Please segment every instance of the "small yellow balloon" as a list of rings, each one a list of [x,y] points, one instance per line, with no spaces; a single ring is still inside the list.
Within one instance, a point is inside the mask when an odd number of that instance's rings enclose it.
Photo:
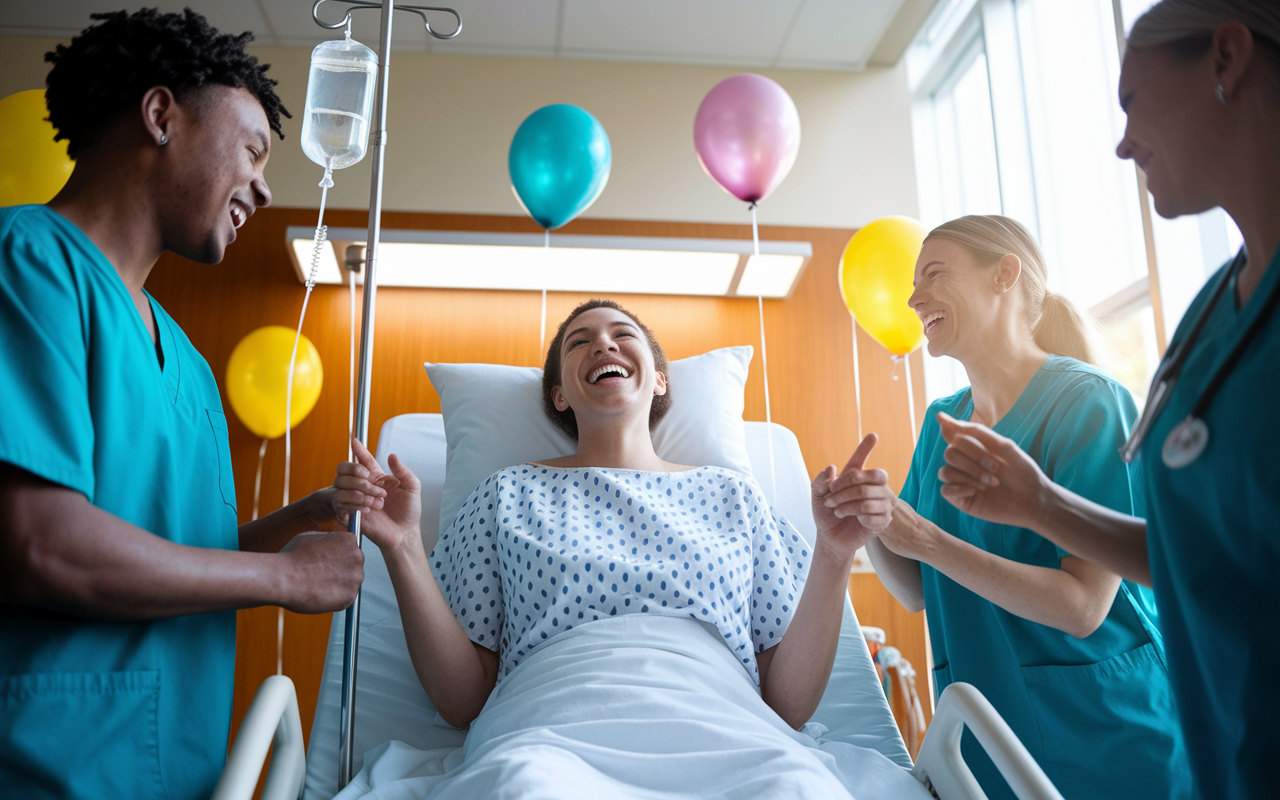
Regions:
[[[265,326],[245,336],[235,347],[228,361],[226,375],[227,393],[233,410],[246,427],[259,437],[271,439],[284,435],[286,426],[286,399],[289,364],[296,331],[282,326]],[[318,401],[323,382],[323,370],[318,351],[305,335],[298,341],[298,352],[294,374],[291,409],[291,423],[294,428],[309,414]]]
[[[914,270],[926,233],[921,223],[904,215],[879,218],[859,229],[849,241],[842,256],[839,275],[841,292],[846,305],[862,328],[896,356],[903,356],[916,349],[924,338],[922,322],[907,303],[913,291]]]
[[[60,191],[70,176],[75,163],[67,156],[66,142],[54,142],[54,127],[44,119],[47,115],[44,90],[27,90],[0,99],[0,162],[0,206],[47,203]]]

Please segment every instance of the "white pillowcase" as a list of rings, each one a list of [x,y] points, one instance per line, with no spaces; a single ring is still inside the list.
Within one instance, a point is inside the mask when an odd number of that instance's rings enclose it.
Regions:
[[[446,531],[469,496],[490,474],[510,465],[571,455],[577,450],[577,443],[552,422],[542,410],[541,368],[483,364],[425,364],[426,372],[440,396],[447,442],[446,474],[440,513],[440,531]],[[658,456],[672,463],[696,466],[715,465],[751,474],[743,423],[743,393],[753,349],[750,345],[720,349],[668,363],[672,404],[652,433]]]

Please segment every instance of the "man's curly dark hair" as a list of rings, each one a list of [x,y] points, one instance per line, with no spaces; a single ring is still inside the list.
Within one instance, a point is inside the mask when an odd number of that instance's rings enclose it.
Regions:
[[[54,140],[66,140],[71,158],[95,141],[123,113],[137,104],[148,89],[165,85],[180,101],[192,92],[213,85],[245,89],[260,101],[272,130],[283,138],[280,116],[290,117],[273,88],[278,82],[265,76],[268,65],[261,65],[244,48],[254,37],[250,31],[237,35],[219,33],[203,16],[188,8],[182,13],[161,13],[155,9],[143,9],[131,14],[124,11],[91,14],[92,19],[99,22],[44,56],[53,66],[46,79],[46,102],[50,121],[57,132]]]

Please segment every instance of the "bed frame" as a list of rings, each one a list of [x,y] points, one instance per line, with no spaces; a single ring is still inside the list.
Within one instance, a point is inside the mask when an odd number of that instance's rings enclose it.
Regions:
[[[943,692],[911,773],[939,800],[987,800],[961,755],[960,742],[965,727],[973,733],[1020,800],[1063,800],[1055,788],[1000,715],[974,686],[955,682]],[[242,723],[213,796],[214,800],[251,800],[270,748],[274,746],[262,800],[298,800],[307,782],[307,768],[296,695],[292,681],[284,676],[273,676],[264,681]],[[781,468],[803,472],[804,466],[794,434],[782,426],[747,422],[748,450],[767,451],[767,437],[773,436]],[[790,518],[807,521],[808,483],[780,480],[774,505]],[[385,462],[384,444],[396,438],[398,430],[425,422],[439,430],[435,437],[444,438],[438,415],[407,415],[387,421],[379,438],[379,460]],[[424,534],[433,539],[439,498],[429,498],[424,481]],[[412,465],[417,473],[428,474],[434,469],[443,472],[443,451],[438,465]],[[323,690],[312,737],[322,726]],[[368,554],[367,569],[381,560],[375,552]],[[334,629],[341,640],[342,619],[335,615]],[[905,766],[910,761],[904,754],[897,760],[891,751],[888,756]],[[896,727],[890,724],[891,735],[900,742]],[[310,794],[318,794],[314,785]]]

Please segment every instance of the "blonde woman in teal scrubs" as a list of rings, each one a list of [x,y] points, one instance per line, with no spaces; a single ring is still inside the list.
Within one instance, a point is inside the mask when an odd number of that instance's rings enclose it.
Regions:
[[[1024,227],[1009,218],[963,217],[936,228],[926,239],[918,261],[911,304],[924,322],[930,354],[952,356],[964,364],[972,385],[931,405],[890,526],[867,545],[882,581],[909,610],[927,609],[938,693],[957,680],[973,684],[992,702],[1065,797],[1164,798],[1188,796],[1190,777],[1167,678],[1163,645],[1150,592],[1022,527],[989,523],[962,513],[942,498],[939,474],[947,445],[939,431],[938,417],[979,420],[1008,436],[1051,476],[1095,502],[1125,514],[1140,513],[1137,473],[1122,462],[1118,452],[1138,414],[1128,390],[1096,367],[1082,317],[1066,299],[1046,291],[1042,252]],[[987,795],[994,799],[1014,796],[989,760],[967,733],[963,753]]]
[[[1157,212],[1169,218],[1221,207],[1237,222],[1245,248],[1209,280],[1183,317],[1154,381],[1142,421],[1125,450],[1141,473],[1146,512],[1119,513],[1027,459],[1001,429],[974,425],[943,425],[948,441],[945,497],[969,515],[1028,528],[1098,564],[1154,587],[1168,648],[1170,675],[1197,785],[1203,796],[1236,800],[1277,796],[1274,760],[1280,748],[1280,694],[1275,683],[1280,657],[1276,617],[1280,602],[1280,420],[1275,411],[1280,382],[1280,85],[1280,6],[1275,0],[1164,0],[1136,22],[1131,32],[1118,92],[1129,122],[1117,153],[1144,168]]]

